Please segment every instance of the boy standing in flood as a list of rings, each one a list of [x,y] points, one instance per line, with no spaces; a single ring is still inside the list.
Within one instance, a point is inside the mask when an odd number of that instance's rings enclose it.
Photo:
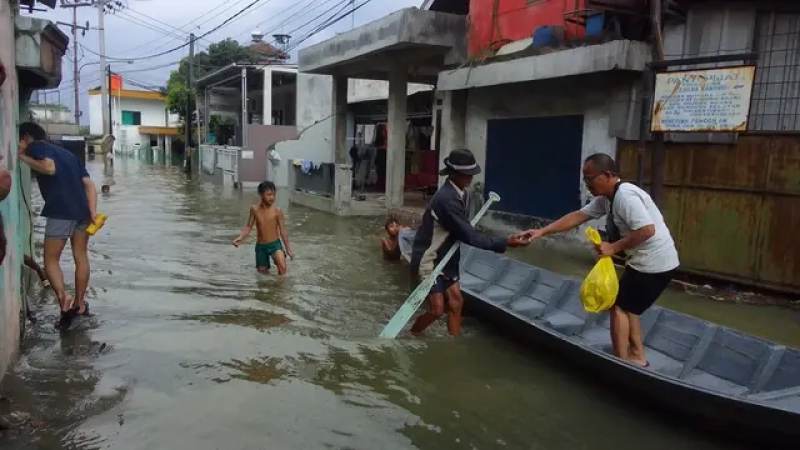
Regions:
[[[241,243],[250,233],[255,224],[257,231],[257,241],[255,249],[256,265],[258,272],[266,274],[271,267],[270,258],[278,268],[279,275],[286,275],[286,255],[294,260],[285,226],[284,212],[274,204],[276,193],[276,186],[271,181],[264,181],[258,185],[258,193],[261,200],[259,204],[251,206],[248,221],[241,234],[233,241],[233,245],[238,248]]]

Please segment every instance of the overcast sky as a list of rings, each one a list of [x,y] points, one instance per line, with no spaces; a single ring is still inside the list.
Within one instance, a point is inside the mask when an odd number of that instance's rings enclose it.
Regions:
[[[188,54],[188,46],[159,57],[141,59],[176,47],[187,42],[189,33],[199,36],[211,30],[254,1],[254,5],[222,27],[197,42],[199,52],[203,50],[211,43],[227,38],[232,38],[244,44],[249,43],[252,30],[259,29],[266,35],[264,40],[271,40],[271,35],[277,33],[291,34],[293,42],[303,38],[337,12],[350,10],[347,0],[120,0],[127,6],[118,13],[105,15],[105,28],[106,54],[111,58],[136,60],[132,63],[111,61],[113,70],[122,74],[126,88],[139,89],[124,80],[148,85],[163,86],[180,59]],[[79,47],[78,56],[80,71],[79,95],[82,112],[82,124],[88,124],[88,90],[99,85],[100,75],[98,30],[89,30],[85,36],[78,36]],[[355,26],[362,25],[402,8],[421,5],[422,0],[368,0],[366,4],[355,12]],[[46,100],[51,103],[60,103],[74,109],[73,87],[72,42],[64,60],[62,81],[60,87],[47,93]],[[302,48],[327,39],[340,32],[349,30],[354,22],[350,16],[305,40],[298,48]],[[48,12],[33,12],[33,17],[72,23],[72,8],[59,8]],[[97,28],[98,16],[96,7],[77,8],[78,24]],[[60,29],[71,37],[71,28],[59,25]],[[296,61],[297,49],[291,52],[292,60]],[[356,0],[359,5],[366,0]]]

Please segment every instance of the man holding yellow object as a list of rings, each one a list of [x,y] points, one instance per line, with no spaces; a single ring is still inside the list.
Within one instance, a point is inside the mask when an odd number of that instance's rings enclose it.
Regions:
[[[633,184],[620,181],[615,161],[607,154],[594,154],[587,158],[582,169],[584,183],[595,198],[580,210],[570,213],[541,229],[529,230],[523,234],[532,240],[551,234],[570,230],[590,220],[607,216],[606,230],[610,240],[595,246],[600,257],[626,253],[625,270],[619,282],[619,291],[614,305],[611,310],[611,338],[614,355],[636,365],[644,367],[648,365],[645,355],[639,316],[652,306],[670,282],[679,263],[678,254],[672,237],[657,206],[646,192]]]

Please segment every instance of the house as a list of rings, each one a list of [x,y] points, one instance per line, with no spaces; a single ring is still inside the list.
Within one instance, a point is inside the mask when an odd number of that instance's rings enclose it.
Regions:
[[[286,62],[285,54],[263,41],[263,34],[257,30],[253,33],[250,48],[264,55],[264,61],[259,63],[233,64],[207,75],[196,82],[199,114],[202,118],[200,164],[205,173],[225,184],[256,184],[266,179],[274,180],[279,187],[288,186],[289,174],[293,169],[287,162],[270,161],[269,154],[272,149],[285,161],[300,159],[312,160],[316,165],[325,164],[328,170],[332,169],[333,155],[329,145],[331,132],[330,97],[332,86],[331,78],[325,75],[298,74],[297,66]],[[348,140],[353,143],[359,126],[366,129],[371,123],[374,130],[385,119],[385,101],[389,89],[385,82],[370,80],[351,80],[349,103],[354,108],[344,113],[349,117]],[[423,113],[427,109],[429,125],[432,84],[408,86],[408,94],[428,95],[427,100],[421,100]],[[242,94],[246,87],[246,99]]]
[[[165,97],[161,92],[146,90],[135,90],[122,88],[120,79],[120,89],[110,89],[109,94],[111,105],[103,105],[100,88],[89,90],[89,103],[90,135],[102,135],[103,129],[103,113],[101,108],[109,108],[111,112],[111,127],[112,133],[117,139],[115,146],[116,150],[123,153],[127,153],[146,148],[163,150],[169,153],[172,148],[172,140],[179,135],[178,129],[179,119],[177,115],[169,112],[166,106]]]
[[[635,0],[426,0],[421,9],[407,8],[299,51],[299,72],[333,76],[335,87],[331,96],[336,163],[347,163],[346,119],[336,112],[344,106],[349,78],[389,80],[386,207],[395,211],[406,205],[404,122],[407,104],[404,86],[410,81],[436,83],[435,123],[442,123],[435,141],[440,158],[459,146],[471,149],[485,170],[475,181],[483,192],[496,191],[502,198],[484,224],[504,230],[539,226],[587,203],[591,197],[581,179],[580,168],[584,157],[600,151],[618,159],[623,177],[649,188],[662,207],[681,252],[683,271],[795,292],[800,291],[800,241],[781,231],[800,226],[800,185],[794,182],[800,145],[796,80],[780,67],[791,67],[798,51],[800,5],[794,2],[664,0],[658,3]],[[697,94],[681,95],[683,104],[667,120],[653,115],[653,97],[664,101],[662,86],[670,77],[656,74],[677,70],[689,79],[711,80],[719,74],[756,74],[732,87],[753,95],[738,95],[735,103],[697,103]],[[343,211],[351,204],[349,170],[336,170],[334,211]],[[716,127],[726,116],[738,118],[735,128]],[[585,246],[581,231],[564,237]],[[702,86],[703,95],[717,95]],[[681,124],[712,124],[680,128]],[[601,221],[591,224],[603,230]],[[717,72],[686,72],[712,69]]]

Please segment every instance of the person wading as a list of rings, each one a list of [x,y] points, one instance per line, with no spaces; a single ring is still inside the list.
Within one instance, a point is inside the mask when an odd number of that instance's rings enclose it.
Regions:
[[[465,191],[470,185],[474,176],[482,172],[470,150],[453,150],[444,161],[445,168],[439,173],[449,179],[438,189],[428,204],[414,239],[410,264],[413,285],[428,277],[450,248],[458,242],[475,247],[500,253],[504,253],[507,247],[519,247],[528,245],[529,241],[521,235],[512,236],[504,239],[479,232],[470,224],[467,214]],[[448,325],[449,334],[456,336],[460,334],[463,299],[459,283],[459,271],[460,251],[456,251],[437,279],[428,296],[428,311],[417,319],[411,329],[412,334],[419,335],[432,323],[444,314],[445,299],[449,308]]]
[[[27,122],[19,126],[19,145],[18,158],[35,172],[40,190],[45,203],[41,215],[47,218],[44,245],[44,259],[45,273],[59,301],[61,309],[61,318],[59,324],[63,331],[69,327],[73,318],[82,315],[89,315],[89,309],[84,297],[87,289],[89,280],[88,237],[86,227],[96,217],[97,201],[97,193],[96,188],[88,173],[76,156],[67,150],[45,141],[46,133],[42,127],[35,123]],[[67,240],[70,240],[75,266],[75,299],[67,294],[59,261]]]
[[[599,256],[613,256],[624,252],[626,256],[625,270],[621,278],[617,299],[611,310],[611,337],[614,354],[618,357],[640,366],[647,366],[640,324],[639,316],[652,306],[667,286],[680,262],[673,239],[660,211],[647,193],[633,184],[620,181],[615,161],[606,154],[593,154],[585,160],[582,171],[585,184],[595,198],[580,210],[572,212],[543,228],[529,230],[522,234],[533,240],[551,234],[570,230],[590,220],[608,216],[606,230],[612,242],[604,242],[595,247]]]

